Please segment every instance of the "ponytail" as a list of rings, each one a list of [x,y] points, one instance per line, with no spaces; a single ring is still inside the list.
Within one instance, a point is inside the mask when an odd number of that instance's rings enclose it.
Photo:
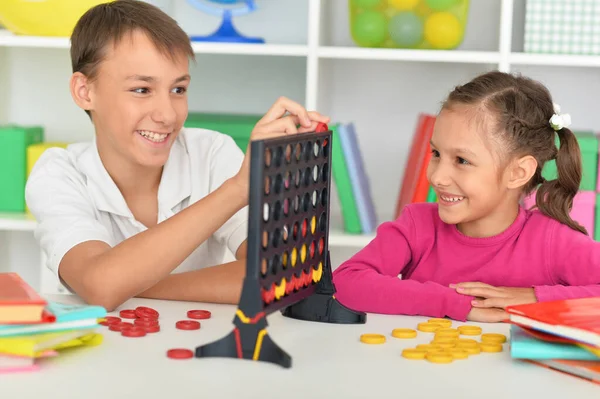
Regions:
[[[573,204],[573,200],[579,189],[582,177],[582,171],[581,154],[578,142],[574,134],[567,128],[563,128],[556,131],[560,140],[560,145],[556,157],[556,165],[558,176],[556,180],[547,181],[542,179],[542,183],[537,190],[536,199],[536,206],[542,213],[566,225],[575,230],[588,234],[585,228],[571,218],[570,214]]]

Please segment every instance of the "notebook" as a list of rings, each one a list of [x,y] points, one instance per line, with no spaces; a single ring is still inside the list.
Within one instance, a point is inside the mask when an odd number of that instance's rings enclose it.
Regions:
[[[10,272],[8,273],[0,273],[0,324],[12,324],[41,322],[44,309],[47,303],[39,294],[16,273]]]
[[[511,357],[517,359],[534,359],[538,360],[557,359],[592,360],[596,360],[600,361],[594,354],[567,340],[564,342],[554,342],[542,339],[536,336],[531,334],[526,330],[512,324],[510,334],[511,339],[510,349]]]

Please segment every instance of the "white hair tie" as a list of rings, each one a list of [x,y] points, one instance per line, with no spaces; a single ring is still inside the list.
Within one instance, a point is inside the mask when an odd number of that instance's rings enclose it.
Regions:
[[[554,113],[550,119],[549,122],[552,128],[557,131],[570,126],[571,124],[571,116],[568,114],[561,114],[559,105],[553,102]]]

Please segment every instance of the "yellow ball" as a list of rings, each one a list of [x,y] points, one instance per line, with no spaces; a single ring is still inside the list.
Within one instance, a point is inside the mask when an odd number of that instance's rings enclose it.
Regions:
[[[417,6],[420,0],[388,0],[389,7],[390,6],[395,8],[398,10],[402,11],[411,10]]]
[[[435,49],[451,49],[456,47],[461,43],[463,32],[463,28],[457,17],[450,13],[446,12],[437,12],[428,17],[425,23],[425,40],[431,44]]]

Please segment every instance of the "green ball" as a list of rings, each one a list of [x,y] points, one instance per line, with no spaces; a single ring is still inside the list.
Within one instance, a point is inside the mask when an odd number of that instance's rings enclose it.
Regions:
[[[389,33],[392,40],[400,47],[413,47],[419,44],[423,39],[424,29],[422,20],[413,12],[400,12],[391,19],[389,23]]]
[[[365,9],[369,9],[377,7],[383,1],[381,0],[352,0],[353,5],[356,7]]]
[[[458,0],[426,0],[426,4],[432,9],[436,11],[444,11],[450,8],[455,5],[460,1]]]
[[[381,45],[387,38],[387,21],[385,16],[383,13],[375,11],[365,11],[355,16],[352,29],[353,37],[357,44],[364,47],[376,47]]]

